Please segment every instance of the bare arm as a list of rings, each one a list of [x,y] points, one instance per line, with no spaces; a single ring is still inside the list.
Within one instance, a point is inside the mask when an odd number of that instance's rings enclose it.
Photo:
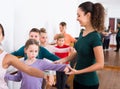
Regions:
[[[44,72],[41,71],[41,70],[34,68],[31,67],[26,65],[20,61],[17,57],[16,57],[12,55],[8,54],[4,57],[3,64],[3,68],[7,68],[11,65],[24,72],[32,76],[40,77],[44,78]]]
[[[77,52],[75,51],[68,56],[59,60],[53,62],[56,63],[61,63],[61,64],[69,61],[75,58],[77,54]]]
[[[80,74],[94,71],[101,69],[104,67],[104,58],[102,46],[98,46],[93,49],[94,51],[95,57],[96,59],[96,63],[88,67],[81,70],[76,70],[71,68],[71,72],[67,73],[68,74]]]

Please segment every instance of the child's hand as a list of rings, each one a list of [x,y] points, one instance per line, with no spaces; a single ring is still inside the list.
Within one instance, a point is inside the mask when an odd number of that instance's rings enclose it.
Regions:
[[[66,66],[64,70],[65,73],[68,73],[70,70],[68,66]]]
[[[78,74],[78,71],[77,70],[72,68],[69,66],[67,66],[69,70],[68,72],[64,72],[69,75],[75,74]]]

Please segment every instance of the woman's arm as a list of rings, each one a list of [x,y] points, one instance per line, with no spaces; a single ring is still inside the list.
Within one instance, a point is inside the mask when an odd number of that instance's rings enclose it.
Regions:
[[[38,69],[34,68],[31,67],[26,65],[23,63],[16,57],[12,55],[8,54],[6,54],[5,58],[4,56],[3,64],[3,68],[7,68],[11,65],[15,67],[21,71],[22,71],[32,76],[40,77],[44,78],[45,76],[44,77],[44,72]]]
[[[59,64],[65,63],[69,61],[74,59],[77,55],[77,52],[75,51],[73,52],[68,56],[59,60],[53,62],[56,63],[61,63]]]

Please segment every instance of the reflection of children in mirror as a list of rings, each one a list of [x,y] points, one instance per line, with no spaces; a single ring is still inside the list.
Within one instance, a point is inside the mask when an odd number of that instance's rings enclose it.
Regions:
[[[106,28],[103,33],[102,31],[103,37],[103,48],[104,50],[108,50],[109,49],[110,37],[112,33],[111,32],[111,27],[109,25],[107,30]]]

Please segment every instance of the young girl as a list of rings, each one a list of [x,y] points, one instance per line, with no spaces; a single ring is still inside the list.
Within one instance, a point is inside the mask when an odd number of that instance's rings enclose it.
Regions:
[[[42,70],[51,70],[64,71],[66,66],[65,64],[55,64],[48,62],[44,60],[40,60],[36,59],[37,54],[38,56],[39,48],[39,44],[36,40],[32,39],[30,39],[26,42],[25,47],[25,52],[27,56],[27,59],[24,63],[28,65],[36,68]],[[14,75],[8,74],[6,74],[5,79],[7,79],[15,81],[21,81],[22,79],[21,88],[19,89],[43,89],[41,88],[42,84],[43,78],[37,78],[30,76],[23,72],[19,71],[18,72],[18,73]]]
[[[43,72],[39,70],[26,65],[24,63],[20,62],[20,60],[16,57],[11,55],[4,51],[5,50],[0,49],[0,89],[8,89],[7,85],[4,79],[4,77],[8,67],[12,65],[13,66],[22,71],[33,76],[40,77],[44,78],[42,77],[44,77],[44,73]],[[0,23],[0,44],[4,38],[4,29],[2,25]]]

